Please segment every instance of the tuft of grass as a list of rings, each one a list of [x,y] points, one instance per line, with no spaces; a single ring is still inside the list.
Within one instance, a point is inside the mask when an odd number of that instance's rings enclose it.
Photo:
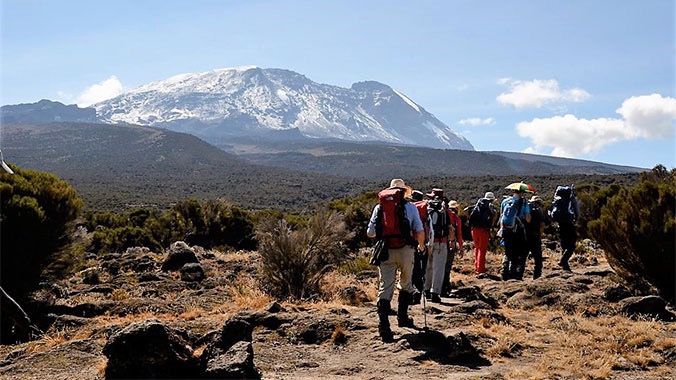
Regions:
[[[343,345],[347,343],[348,338],[347,331],[343,326],[339,325],[337,325],[334,331],[331,336],[331,342],[335,345]]]

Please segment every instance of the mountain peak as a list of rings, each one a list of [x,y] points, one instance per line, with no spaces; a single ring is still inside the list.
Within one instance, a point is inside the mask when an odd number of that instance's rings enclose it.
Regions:
[[[298,73],[289,70],[272,68],[265,69],[254,66],[230,67],[205,72],[180,74],[164,80],[149,83],[112,99],[94,105],[99,119],[111,123],[127,123],[160,127],[195,134],[208,140],[231,136],[244,136],[265,134],[272,130],[297,129],[304,136],[316,138],[333,138],[351,141],[377,141],[442,148],[474,150],[469,142],[405,95],[385,84],[375,81],[358,82],[347,88],[317,83]]]

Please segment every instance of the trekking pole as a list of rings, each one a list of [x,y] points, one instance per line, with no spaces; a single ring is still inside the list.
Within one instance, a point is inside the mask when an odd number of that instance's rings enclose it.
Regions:
[[[423,331],[428,331],[427,321],[426,312],[426,296],[424,293],[424,288],[423,290],[423,294],[421,295],[423,306],[424,324]],[[421,269],[425,269],[423,267],[422,260],[420,260],[420,265]],[[424,252],[422,253],[426,255],[427,251],[427,247],[426,246]],[[423,270],[423,279],[424,279],[425,273]],[[423,280],[423,283],[424,285],[424,281]]]

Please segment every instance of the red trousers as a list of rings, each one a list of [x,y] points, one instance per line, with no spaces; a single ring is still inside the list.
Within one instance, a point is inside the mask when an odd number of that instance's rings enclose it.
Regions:
[[[475,269],[477,273],[482,273],[486,272],[485,264],[486,260],[486,254],[488,249],[489,237],[489,232],[487,229],[479,227],[475,227],[471,229],[472,238],[474,242],[475,264]]]

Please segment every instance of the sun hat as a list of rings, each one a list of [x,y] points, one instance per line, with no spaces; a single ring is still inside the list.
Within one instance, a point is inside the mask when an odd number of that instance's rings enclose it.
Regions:
[[[443,198],[444,193],[443,189],[437,188],[433,188],[431,192],[427,194],[426,195],[431,198],[436,198],[434,197]]]
[[[494,193],[492,192],[486,192],[484,198],[491,200],[495,200],[496,199]]]
[[[404,180],[399,178],[396,178],[391,180],[389,189],[396,188],[400,188],[405,190],[405,197],[410,197],[412,193],[413,189],[405,184]]]
[[[543,203],[543,199],[540,197],[536,195],[534,197],[533,195],[529,201],[531,203],[535,203],[540,202],[538,203]]]
[[[413,190],[411,194],[411,199],[414,201],[422,201],[424,196],[423,192],[418,190]]]
[[[459,203],[457,201],[453,200],[452,199],[449,203],[449,208],[453,208],[458,209],[459,205]]]

